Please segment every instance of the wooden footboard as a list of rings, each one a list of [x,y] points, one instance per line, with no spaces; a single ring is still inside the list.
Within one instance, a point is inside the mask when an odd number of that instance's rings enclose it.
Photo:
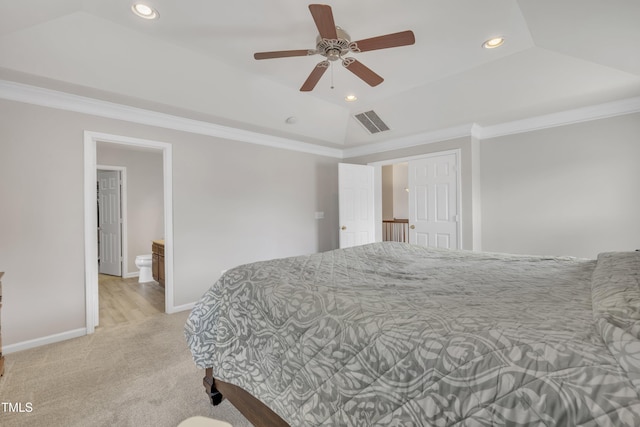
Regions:
[[[255,427],[289,427],[289,425],[279,416],[259,400],[240,387],[218,380],[213,377],[213,372],[212,368],[206,368],[203,380],[203,384],[212,405],[218,405],[224,397],[231,402]]]

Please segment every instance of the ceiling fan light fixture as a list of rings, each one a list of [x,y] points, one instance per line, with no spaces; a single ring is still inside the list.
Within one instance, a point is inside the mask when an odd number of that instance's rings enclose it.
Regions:
[[[412,31],[408,30],[396,33],[373,37],[352,42],[349,35],[341,28],[335,25],[331,6],[322,4],[310,4],[309,8],[318,32],[316,40],[316,49],[307,49],[261,52],[254,53],[254,59],[259,60],[275,58],[306,56],[318,54],[326,58],[315,65],[308,77],[300,88],[302,92],[312,91],[324,73],[333,62],[340,60],[343,66],[371,87],[375,87],[384,81],[383,78],[354,58],[343,56],[352,53],[358,53],[370,51],[411,45],[415,43],[415,37]],[[333,78],[331,87],[333,90]]]
[[[497,37],[494,37],[487,40],[482,44],[482,47],[486,49],[491,49],[496,48],[500,46],[505,43],[505,38],[501,36]]]
[[[131,8],[134,14],[144,19],[153,20],[159,18],[159,14],[157,10],[145,4],[141,3],[134,3]]]

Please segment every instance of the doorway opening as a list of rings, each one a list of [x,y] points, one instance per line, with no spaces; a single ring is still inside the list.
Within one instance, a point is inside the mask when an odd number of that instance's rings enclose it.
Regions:
[[[100,323],[100,310],[98,252],[98,208],[96,187],[97,177],[97,147],[98,143],[114,144],[132,149],[161,151],[162,156],[163,212],[164,220],[163,229],[165,247],[164,248],[165,271],[164,284],[164,312],[169,313],[175,312],[173,282],[173,255],[172,180],[172,154],[171,145],[166,143],[122,136],[85,131],[84,142],[84,159],[85,173],[84,182],[85,204],[85,282],[87,334],[95,332],[95,327]],[[133,270],[124,263],[125,273]],[[122,276],[123,280],[136,280]]]
[[[151,241],[164,236],[162,165],[162,151],[155,149],[145,149],[118,144],[97,142],[97,197],[98,275],[99,323],[101,329],[136,320],[141,320],[164,312],[164,266],[162,273],[162,284],[158,274],[151,275],[151,267],[139,268],[138,264],[146,257],[151,264]]]
[[[399,179],[400,195],[403,191],[408,194],[407,222],[408,230],[407,239],[409,243],[425,246],[455,249],[462,248],[461,217],[461,186],[460,149],[456,149],[408,157],[369,163],[374,169],[375,228],[376,241],[383,241],[384,237],[383,192],[383,167],[398,165],[399,177],[404,177],[404,164],[406,164],[407,175],[406,188],[404,181]],[[399,201],[397,210],[403,212],[404,205]],[[396,217],[394,205],[392,217]]]
[[[381,165],[382,192],[381,196],[382,212],[382,241],[393,241],[409,243],[409,212],[408,162]]]

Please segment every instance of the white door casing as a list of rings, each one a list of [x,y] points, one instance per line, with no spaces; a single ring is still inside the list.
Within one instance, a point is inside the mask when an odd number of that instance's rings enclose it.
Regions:
[[[85,268],[86,334],[95,333],[95,328],[99,323],[99,305],[97,247],[97,212],[96,193],[97,167],[96,154],[98,141],[135,147],[140,147],[161,150],[163,155],[164,219],[165,261],[165,312],[169,314],[193,308],[193,303],[176,306],[174,302],[173,269],[173,212],[172,145],[168,143],[90,131],[84,131],[84,174]]]
[[[409,161],[409,226],[409,243],[425,246],[452,249],[459,249],[459,207],[458,188],[459,176],[458,156],[457,152],[449,152]]]
[[[374,190],[374,170],[373,166],[339,163],[339,200],[340,248],[343,248],[375,242]]]
[[[98,213],[99,253],[99,273],[117,276],[122,276],[122,231],[121,226],[122,222],[121,207],[121,188],[120,171],[97,170],[98,186]]]

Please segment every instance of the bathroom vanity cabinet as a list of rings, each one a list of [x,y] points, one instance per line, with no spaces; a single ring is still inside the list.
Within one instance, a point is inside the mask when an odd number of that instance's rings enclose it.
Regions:
[[[2,376],[4,372],[4,357],[2,354],[2,349],[1,328],[1,324],[0,327],[0,376]],[[4,274],[4,272],[0,272],[0,310],[1,312],[2,302],[2,286],[1,281]],[[0,316],[0,321],[1,319],[1,314]]]
[[[164,253],[164,240],[154,240],[152,243],[152,271],[153,279],[159,283],[163,288],[165,285],[165,276]]]

